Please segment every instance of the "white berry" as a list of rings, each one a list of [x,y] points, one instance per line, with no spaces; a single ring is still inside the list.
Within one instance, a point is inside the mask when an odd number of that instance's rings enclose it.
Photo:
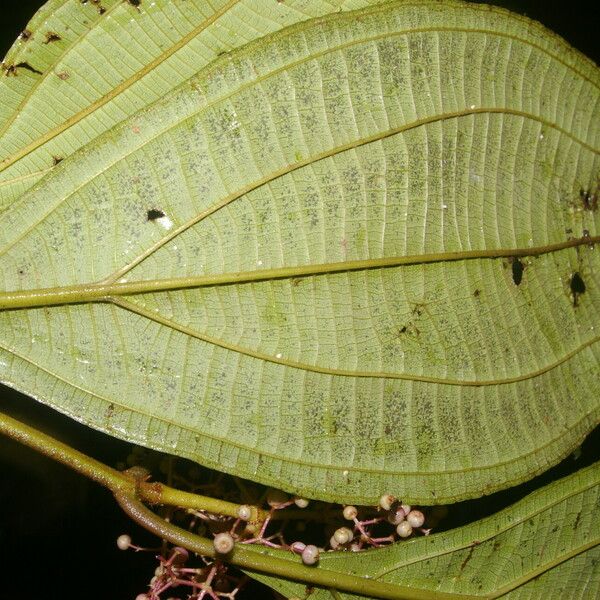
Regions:
[[[300,554],[302,554],[307,545],[300,541],[296,541],[292,543],[290,547],[293,552]]]
[[[120,535],[117,539],[117,545],[120,550],[127,550],[131,545],[132,541],[130,536],[126,534],[122,534],[124,535]]]
[[[302,552],[301,556],[304,564],[309,565],[313,565],[317,563],[319,559],[319,550],[316,546],[312,545],[307,545]]]
[[[396,530],[397,534],[402,538],[406,538],[410,536],[412,533],[412,527],[408,521],[403,521],[397,526]]]
[[[396,500],[396,499],[393,495],[389,494],[385,494],[380,497],[379,504],[379,506],[383,509],[387,511],[391,510],[392,506]]]
[[[403,510],[400,509],[395,512],[389,514],[387,518],[388,522],[394,525],[397,525],[402,522],[405,518],[405,514]]]
[[[246,505],[240,505],[237,510],[238,517],[242,520],[244,521],[248,521],[251,519],[252,515],[252,509],[250,506]]]
[[[418,510],[411,510],[407,516],[406,519],[410,525],[414,528],[419,528],[424,524],[425,520],[424,514]]]
[[[294,499],[294,502],[297,507],[302,509],[307,507],[310,501],[304,498],[298,498],[298,497]]]
[[[344,507],[343,512],[344,519],[349,520],[353,520],[357,517],[358,513],[358,511],[356,507],[351,505]]]
[[[213,544],[216,552],[220,554],[225,554],[230,553],[234,546],[234,539],[229,533],[223,532],[216,535],[213,541]]]
[[[352,531],[346,527],[341,527],[335,531],[333,536],[338,543],[342,545],[346,544],[352,540],[354,536]]]

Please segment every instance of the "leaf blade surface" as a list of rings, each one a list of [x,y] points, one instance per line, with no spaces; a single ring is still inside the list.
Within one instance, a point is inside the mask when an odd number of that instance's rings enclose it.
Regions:
[[[25,308],[41,289],[77,287],[70,305],[1,312],[2,380],[81,420],[113,434],[307,496],[369,504],[385,490],[424,505],[480,495],[527,479],[570,452],[598,421],[599,397],[597,319],[600,297],[597,264],[598,211],[585,209],[579,189],[593,190],[598,172],[598,69],[542,29],[502,11],[463,4],[396,3],[303,23],[223,57],[162,100],[111,130],[63,162],[4,214],[0,234],[1,289],[21,291]],[[85,288],[108,285],[100,303],[88,303]],[[570,283],[576,271],[585,280],[585,293],[573,294]],[[518,255],[523,273],[518,286],[509,257]],[[203,277],[225,277],[226,284],[195,285]],[[136,293],[122,294],[119,285],[140,285]],[[167,281],[167,288],[153,294],[154,284]],[[250,273],[248,281],[236,283],[238,273]]]

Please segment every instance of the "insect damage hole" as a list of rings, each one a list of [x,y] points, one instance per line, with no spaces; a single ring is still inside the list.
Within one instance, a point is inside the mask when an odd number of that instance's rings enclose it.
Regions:
[[[575,307],[578,305],[579,297],[582,294],[586,292],[586,286],[584,281],[579,273],[575,272],[570,279],[570,288],[573,299],[573,303]]]
[[[524,269],[524,265],[518,257],[514,257],[511,262],[512,262],[512,278],[515,285],[519,286],[522,281]]]
[[[162,218],[166,216],[164,212],[161,210],[152,208],[147,211],[147,220],[149,221],[153,221]]]
[[[63,38],[60,35],[54,32],[50,31],[47,31],[45,35],[45,40],[42,44],[49,44],[53,42],[59,41]]]
[[[155,222],[159,224],[167,230],[171,229],[173,227],[173,223],[171,219],[166,215],[164,211],[154,208],[150,208],[152,209],[147,210],[146,217],[147,215],[147,221],[151,222]]]

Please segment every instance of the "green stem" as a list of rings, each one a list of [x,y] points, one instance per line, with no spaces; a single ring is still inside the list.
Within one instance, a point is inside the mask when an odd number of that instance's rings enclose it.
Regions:
[[[7,415],[0,413],[0,432],[71,468],[108,488],[115,494],[121,492],[137,496],[153,504],[163,504],[186,508],[190,508],[233,517],[237,517],[238,504],[175,489],[160,483],[143,482],[138,470],[133,469],[125,472],[118,471],[100,462],[48,435]],[[267,516],[266,512],[256,508],[252,520],[261,521]]]

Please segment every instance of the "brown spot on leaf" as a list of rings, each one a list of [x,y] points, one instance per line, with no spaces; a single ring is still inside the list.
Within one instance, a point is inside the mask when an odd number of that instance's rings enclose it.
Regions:
[[[32,33],[30,30],[26,29],[24,30],[23,30],[19,36],[19,39],[22,41],[27,41],[32,37]]]
[[[471,546],[468,553],[466,557],[463,561],[460,566],[459,573],[462,573],[465,568],[470,560],[472,556],[474,550],[474,546]]]
[[[54,156],[52,157],[53,161],[53,166],[55,166],[62,162],[63,158],[64,157]]]
[[[62,39],[60,35],[54,32],[50,31],[47,31],[45,35],[45,39],[44,44],[48,44],[56,41],[60,41]]]
[[[473,293],[473,296],[477,298],[478,297],[480,296],[481,292],[479,289],[475,289]]]
[[[68,72],[64,71],[62,72],[56,72],[57,77],[62,80],[64,81],[68,79],[69,79],[70,75]]]

